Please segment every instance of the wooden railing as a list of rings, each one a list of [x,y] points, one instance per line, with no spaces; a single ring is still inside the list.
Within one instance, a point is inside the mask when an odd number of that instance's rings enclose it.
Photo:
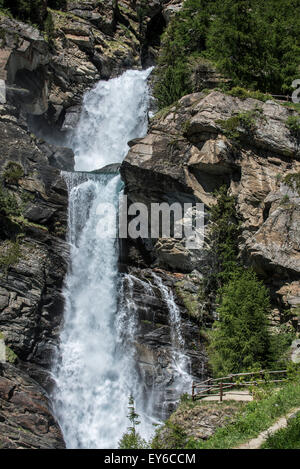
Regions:
[[[272,94],[270,95],[278,100],[285,101],[292,101],[292,97],[291,96],[283,95],[276,95]]]
[[[272,383],[279,383],[287,381],[287,370],[270,371],[262,370],[261,371],[244,373],[232,374],[225,377],[214,379],[208,379],[198,384],[192,383],[192,401],[206,397],[219,395],[221,403],[223,401],[224,393],[229,389],[247,387],[252,386],[256,386],[265,382]],[[239,395],[243,394],[236,389],[231,394]],[[272,377],[276,377],[275,374],[280,379],[271,379]]]

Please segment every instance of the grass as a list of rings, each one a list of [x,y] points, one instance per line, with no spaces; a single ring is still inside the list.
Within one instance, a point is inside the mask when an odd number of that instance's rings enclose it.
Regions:
[[[235,87],[226,93],[229,95],[234,96],[232,97],[237,97],[243,100],[250,98],[259,100],[263,102],[265,102],[268,100],[273,100],[272,96],[268,94],[263,93],[259,91],[252,91],[245,89],[241,87]]]
[[[31,222],[28,220],[22,215],[18,216],[11,216],[10,218],[13,222],[18,224],[22,227],[30,227],[40,229],[46,232],[48,232],[49,231],[47,227],[43,225]]]
[[[279,390],[273,389],[266,398],[260,401],[254,401],[247,404],[240,414],[237,415],[234,422],[230,424],[218,429],[213,436],[206,441],[200,440],[190,440],[187,446],[188,449],[223,449],[232,448],[246,442],[250,439],[257,437],[260,432],[268,429],[271,425],[275,423],[277,419],[283,416],[295,407],[300,406],[300,381],[298,381],[288,383],[280,388]]]
[[[300,196],[300,173],[291,173],[287,175],[286,175],[284,179],[284,183],[291,189],[294,191],[298,191],[297,192]]]
[[[17,242],[9,241],[11,240],[6,240],[0,247],[0,269],[4,270],[7,273],[9,267],[16,265],[19,261],[21,254],[20,246],[18,240]]]
[[[267,440],[261,447],[261,449],[300,449],[300,411],[294,418],[290,419],[287,427],[279,430],[274,434],[270,436]]]
[[[260,116],[260,109],[255,109],[253,110],[239,113],[233,116],[226,120],[218,120],[215,122],[221,126],[224,134],[228,138],[234,140],[239,140],[244,133],[251,135],[255,132],[256,128],[256,118]]]
[[[300,113],[300,103],[285,102],[279,101],[279,104],[284,105],[282,106],[287,107],[296,111],[299,113]]]

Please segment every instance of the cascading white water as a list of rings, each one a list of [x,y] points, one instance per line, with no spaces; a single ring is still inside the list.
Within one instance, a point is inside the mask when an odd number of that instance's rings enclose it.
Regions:
[[[100,81],[97,86],[85,95],[83,105],[83,110],[72,142],[75,153],[75,171],[92,171],[108,164],[121,162],[127,154],[129,148],[127,144],[132,139],[143,136],[147,133],[149,96],[146,81],[152,69],[144,71],[128,71],[118,78],[106,82]]]
[[[189,359],[185,352],[185,342],[182,328],[180,311],[175,301],[172,290],[167,287],[159,276],[152,271],[152,275],[154,282],[160,290],[162,298],[167,306],[169,315],[169,321],[171,338],[172,350],[171,352],[172,356],[172,369],[174,394],[179,398],[186,390],[191,388],[193,379],[191,373],[191,364]]]
[[[128,318],[121,309],[117,315],[117,290],[118,286],[117,263],[118,256],[116,238],[99,238],[97,231],[99,224],[114,223],[115,212],[98,213],[98,204],[113,203],[117,206],[120,187],[120,176],[96,175],[79,175],[75,173],[65,175],[69,189],[69,239],[71,246],[71,263],[66,282],[65,293],[66,306],[60,348],[53,372],[56,383],[54,406],[68,448],[116,448],[119,440],[127,426],[127,411],[128,397],[137,387],[134,370],[130,327],[135,324],[124,323]],[[129,71],[119,77],[108,82],[101,82],[85,96],[82,114],[73,139],[77,171],[91,171],[112,163],[121,162],[128,150],[127,141],[146,135],[148,100],[147,78],[152,70],[142,71]],[[124,339],[124,328],[127,335]]]

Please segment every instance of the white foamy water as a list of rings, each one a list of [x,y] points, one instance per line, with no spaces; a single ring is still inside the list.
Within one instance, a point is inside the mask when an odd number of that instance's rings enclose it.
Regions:
[[[148,123],[148,109],[149,97],[146,85],[146,80],[150,73],[151,69],[146,71],[136,71],[130,70],[119,77],[106,82],[100,81],[96,87],[87,93],[84,98],[83,109],[73,140],[76,162],[75,171],[91,171],[102,167],[108,164],[121,162],[127,154],[128,148],[127,143],[132,139],[146,135]]]
[[[53,371],[56,384],[54,399],[54,408],[68,448],[118,448],[118,442],[127,427],[128,399],[130,392],[138,399],[138,379],[134,370],[133,338],[136,320],[128,314],[130,307],[118,309],[117,300],[119,286],[117,268],[118,253],[117,240],[113,238],[99,238],[96,227],[115,223],[115,213],[108,211],[99,215],[98,204],[113,203],[117,207],[121,183],[119,176],[96,175],[65,174],[69,189],[69,239],[71,246],[71,262],[64,293],[66,302],[64,320],[59,351]],[[141,137],[147,132],[148,91],[147,86],[149,71],[130,71],[108,82],[101,82],[85,96],[81,117],[73,139],[76,161],[76,170],[87,171],[98,169],[108,164],[121,162],[128,150],[127,142],[134,138]],[[148,436],[147,424],[143,422],[141,432]]]
[[[179,308],[176,304],[172,290],[166,286],[158,275],[152,272],[152,276],[156,285],[157,285],[160,290],[162,298],[167,306],[169,317],[169,322],[171,335],[172,351],[172,363],[173,387],[178,399],[186,390],[191,388],[193,380],[191,373],[191,365],[189,357],[185,354],[185,342],[182,327],[181,316]]]

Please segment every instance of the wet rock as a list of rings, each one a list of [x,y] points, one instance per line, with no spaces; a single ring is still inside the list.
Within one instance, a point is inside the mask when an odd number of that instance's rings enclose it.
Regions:
[[[25,373],[9,364],[0,364],[0,443],[1,449],[63,449],[65,446],[61,432],[57,423],[53,417],[50,405],[47,396],[41,387]]]
[[[66,185],[60,174],[60,170],[50,165],[51,155],[61,152],[61,149],[41,144],[29,132],[18,110],[10,106],[3,106],[0,111],[0,174],[4,175],[9,161],[14,162],[21,170],[22,176],[5,187],[18,206],[18,212],[9,216],[1,214],[1,246],[8,240],[14,244],[18,235],[18,253],[14,261],[5,268],[1,264],[0,275],[0,331],[17,369],[4,364],[0,373],[0,413],[6,419],[0,422],[1,429],[0,444],[2,448],[58,448],[64,446],[60,431],[52,415],[45,389],[40,388],[37,382],[45,387],[50,386],[49,371],[54,350],[57,343],[64,305],[62,289],[68,261],[69,247],[65,240],[67,225],[67,210],[68,198]],[[13,399],[8,396],[17,389]]]
[[[147,269],[129,268],[129,277],[124,279],[124,298],[129,299],[134,306],[134,313],[137,319],[138,329],[135,340],[138,369],[144,384],[144,394],[153,401],[155,414],[159,418],[166,418],[176,407],[181,394],[191,392],[191,380],[183,384],[183,380],[178,378],[178,373],[173,366],[178,359],[182,352],[187,365],[187,372],[197,381],[205,378],[207,371],[207,359],[204,342],[199,333],[199,324],[191,320],[186,308],[177,296],[176,286],[179,276],[184,282],[185,276],[176,275],[160,270],[154,271],[174,295],[176,308],[181,316],[180,324],[172,325],[172,314],[160,287],[153,275],[153,270]],[[174,344],[174,336],[178,333],[185,345],[181,346]],[[177,349],[178,357],[174,357],[174,349]],[[190,289],[193,281],[189,279]]]

